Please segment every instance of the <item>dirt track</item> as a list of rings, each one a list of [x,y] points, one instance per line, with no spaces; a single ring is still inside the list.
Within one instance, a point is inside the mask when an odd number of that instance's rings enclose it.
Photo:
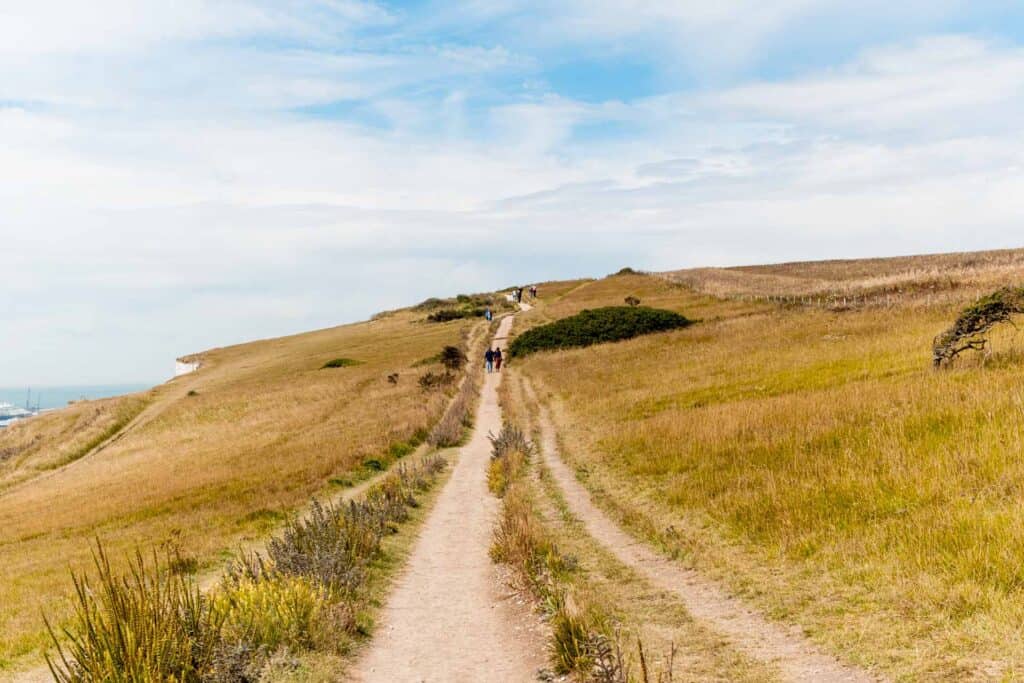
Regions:
[[[538,404],[542,457],[574,516],[581,520],[589,533],[616,556],[619,561],[636,570],[655,586],[678,596],[692,616],[727,638],[739,650],[753,658],[776,666],[785,680],[821,683],[866,683],[877,679],[862,670],[845,665],[819,650],[797,630],[770,621],[702,576],[657,553],[625,532],[591,501],[590,495],[559,455],[555,430],[546,406],[538,402],[534,391],[528,382],[523,383],[530,401]]]
[[[516,603],[487,554],[498,503],[486,488],[486,473],[490,455],[489,433],[497,434],[503,421],[496,393],[501,374],[486,375],[471,439],[462,449],[451,474],[417,540],[406,568],[382,613],[374,642],[356,665],[351,679],[362,683],[463,682],[525,683],[536,679],[538,670],[544,666],[543,640],[536,618]],[[503,345],[512,321],[511,315],[502,320],[496,338]]]

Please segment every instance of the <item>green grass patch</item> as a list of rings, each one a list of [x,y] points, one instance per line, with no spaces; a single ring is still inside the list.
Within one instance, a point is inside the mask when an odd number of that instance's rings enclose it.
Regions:
[[[338,368],[349,367],[362,364],[362,362],[357,360],[342,357],[340,358],[336,358],[329,361],[324,364],[321,369]]]
[[[625,340],[641,335],[681,328],[691,325],[692,321],[673,311],[640,306],[612,306],[589,310],[584,310],[577,314],[527,331],[514,340],[510,346],[512,356],[524,356],[538,351],[585,347],[595,344]]]

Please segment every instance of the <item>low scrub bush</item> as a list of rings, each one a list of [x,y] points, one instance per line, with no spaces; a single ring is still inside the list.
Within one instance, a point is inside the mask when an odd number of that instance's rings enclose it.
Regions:
[[[492,453],[488,471],[488,485],[491,492],[500,497],[504,496],[512,482],[520,476],[525,470],[533,451],[532,445],[521,430],[513,425],[505,424],[498,436],[489,436],[492,446]]]
[[[449,305],[449,301],[434,297],[431,297],[412,307],[412,310],[420,312],[430,311]]]
[[[447,371],[443,373],[437,373],[428,371],[418,379],[419,386],[425,390],[434,390],[451,384],[455,379],[455,375]]]
[[[442,365],[447,369],[451,371],[456,371],[460,370],[468,359],[462,350],[455,346],[448,345],[443,348],[439,355],[439,359]]]
[[[619,341],[646,334],[682,328],[693,323],[689,319],[672,311],[640,306],[616,306],[582,311],[576,315],[530,329],[514,340],[510,346],[512,356],[522,356],[539,351],[584,347],[599,343]]]
[[[472,418],[471,412],[476,392],[475,385],[467,378],[460,387],[459,392],[448,407],[444,415],[431,432],[428,438],[428,443],[433,446],[442,448],[455,446],[461,443],[466,429],[471,426]]]
[[[229,644],[229,649],[271,653],[282,647],[301,649],[312,647],[320,616],[329,597],[322,585],[308,579],[275,574],[255,578],[246,575],[228,583],[212,597],[213,609],[223,621],[220,637]]]
[[[189,683],[205,680],[213,671],[215,654],[219,646],[222,616],[186,576],[165,571],[166,563],[156,556],[147,563],[139,553],[130,560],[125,574],[115,574],[101,544],[97,546],[94,554],[95,578],[72,575],[75,593],[71,623],[63,630],[61,639],[47,621],[47,626],[56,648],[55,657],[48,653],[46,659],[54,679],[62,683],[159,681],[172,680]]]
[[[145,562],[139,554],[129,563],[127,574],[114,573],[101,545],[95,553],[96,579],[73,576],[76,597],[71,623],[59,633],[47,623],[57,654],[46,659],[58,683],[216,682],[239,683],[261,680],[262,672],[277,653],[326,646],[339,647],[339,638],[361,632],[358,607],[363,601],[369,564],[380,552],[382,538],[408,517],[408,507],[417,505],[416,494],[426,489],[447,463],[435,455],[413,466],[402,465],[366,494],[364,500],[327,506],[314,501],[309,515],[288,522],[283,533],[270,541],[266,558],[256,554],[238,556],[229,567],[224,581],[210,596],[202,595],[192,578],[169,571],[173,557]]]
[[[321,369],[340,368],[359,365],[363,362],[357,360],[341,357],[343,358],[336,358],[329,361],[324,364]]]
[[[435,311],[426,317],[429,322],[446,322],[461,319],[485,316],[485,308],[479,307],[469,307],[467,308],[446,308]]]

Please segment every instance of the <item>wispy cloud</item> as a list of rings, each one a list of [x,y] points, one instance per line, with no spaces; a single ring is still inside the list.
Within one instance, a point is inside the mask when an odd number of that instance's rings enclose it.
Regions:
[[[646,268],[1014,244],[1021,213],[1024,55],[1007,24],[986,23],[1005,3],[913,2],[885,13],[865,11],[882,4],[796,0],[775,3],[513,2],[494,0],[408,5],[351,1],[165,3],[111,0],[90,4],[42,0],[0,8],[0,266],[11,303],[0,310],[0,326],[9,342],[0,358],[0,384],[160,379],[175,355],[214,345],[333,324],[430,296],[548,277],[600,274],[629,263]],[[846,37],[840,27],[872,24],[861,39]]]

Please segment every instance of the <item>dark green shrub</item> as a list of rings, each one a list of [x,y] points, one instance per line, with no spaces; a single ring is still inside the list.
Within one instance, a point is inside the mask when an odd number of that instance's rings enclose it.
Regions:
[[[460,319],[475,317],[483,317],[485,313],[485,309],[481,307],[476,307],[472,308],[447,308],[436,311],[427,316],[428,322],[447,322]]]
[[[641,302],[640,299],[634,296],[627,296],[624,300],[624,304],[631,306],[639,306]]]
[[[509,348],[512,356],[524,356],[537,351],[584,347],[599,343],[618,341],[646,334],[682,328],[692,324],[690,320],[679,314],[671,311],[640,306],[618,306],[582,311],[576,315],[528,330],[513,341]]]
[[[348,358],[335,358],[324,364],[321,369],[350,367],[361,364],[361,361]]]
[[[414,452],[415,448],[413,445],[405,442],[397,442],[390,445],[388,452],[389,456],[395,459],[399,459]]]
[[[457,347],[448,345],[444,347],[439,356],[440,361],[448,370],[455,371],[460,370],[467,360],[465,353]]]
[[[641,273],[630,267],[625,267],[613,274],[613,276],[636,275]]]
[[[409,440],[410,445],[417,446],[425,441],[426,441],[429,435],[429,430],[424,427],[418,427]]]

